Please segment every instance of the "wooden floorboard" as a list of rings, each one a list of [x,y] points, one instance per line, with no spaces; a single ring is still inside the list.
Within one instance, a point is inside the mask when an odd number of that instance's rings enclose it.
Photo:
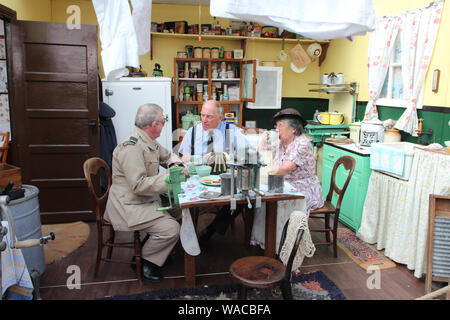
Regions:
[[[94,223],[89,223],[91,231],[86,243],[66,257],[47,266],[45,272],[40,279],[40,295],[43,300],[93,300],[112,296],[137,294],[142,292],[172,288],[182,288],[186,286],[183,278],[184,266],[184,260],[183,251],[180,244],[176,246],[172,255],[173,263],[162,270],[166,278],[160,283],[151,283],[144,281],[143,286],[140,287],[135,274],[129,265],[106,263],[101,264],[99,277],[94,278],[94,271],[96,248],[96,229]],[[312,258],[305,258],[300,270],[304,273],[322,271],[339,287],[348,300],[409,300],[422,296],[424,292],[424,280],[415,278],[412,271],[400,264],[395,268],[380,271],[380,289],[369,289],[366,283],[371,274],[357,265],[339,248],[338,258],[333,258],[332,249],[326,246],[317,246],[316,252]],[[229,229],[225,236],[215,234],[206,248],[197,258],[197,286],[230,284],[235,282],[228,273],[228,268],[232,262],[240,257],[251,255],[263,255],[262,249],[244,244],[242,220],[239,216],[236,220],[234,235]],[[69,290],[66,283],[71,275],[66,272],[71,265],[79,266],[81,273],[81,288]],[[124,258],[132,256],[131,250],[120,249],[113,254]],[[213,218],[205,214],[199,220],[199,230]],[[313,241],[318,240],[321,236],[313,232]]]

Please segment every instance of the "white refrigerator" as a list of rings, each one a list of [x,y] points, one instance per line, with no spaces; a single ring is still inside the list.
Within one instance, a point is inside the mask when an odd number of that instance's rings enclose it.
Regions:
[[[114,109],[117,114],[112,119],[115,129],[118,143],[121,143],[133,129],[135,117],[138,107],[146,103],[153,103],[157,104],[163,108],[166,122],[160,136],[157,140],[160,144],[168,150],[172,152],[172,128],[171,95],[171,78],[163,77],[125,77],[112,81],[102,79],[103,101]]]

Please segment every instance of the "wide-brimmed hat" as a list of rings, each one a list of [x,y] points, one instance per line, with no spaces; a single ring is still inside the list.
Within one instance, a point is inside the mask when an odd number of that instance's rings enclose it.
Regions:
[[[287,108],[280,111],[273,116],[273,122],[275,123],[280,120],[285,119],[294,119],[299,120],[303,127],[307,126],[307,122],[302,116],[298,110],[291,108]]]

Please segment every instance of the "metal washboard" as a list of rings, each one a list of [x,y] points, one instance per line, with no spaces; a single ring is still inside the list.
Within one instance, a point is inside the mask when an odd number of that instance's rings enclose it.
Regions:
[[[450,196],[442,195],[437,195],[431,194],[429,197],[429,221],[428,244],[427,269],[425,287],[425,293],[427,294],[432,291],[432,281],[445,282],[450,284]]]

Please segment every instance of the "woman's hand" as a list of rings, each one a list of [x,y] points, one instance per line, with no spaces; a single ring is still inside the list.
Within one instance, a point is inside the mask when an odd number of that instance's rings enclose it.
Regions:
[[[190,163],[191,161],[191,155],[190,153],[187,153],[183,154],[183,155],[181,159],[183,163]]]
[[[257,149],[259,151],[263,150],[267,148],[267,144],[269,137],[269,131],[267,130],[261,134],[261,139]]]

